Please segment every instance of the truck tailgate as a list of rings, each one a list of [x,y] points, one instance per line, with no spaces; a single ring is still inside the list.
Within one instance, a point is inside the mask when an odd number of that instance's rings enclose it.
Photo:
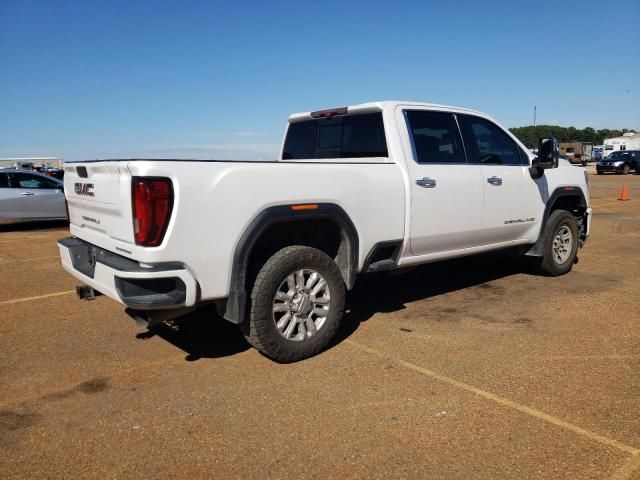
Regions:
[[[70,226],[73,233],[80,233],[85,239],[105,248],[113,248],[114,241],[134,244],[134,239],[131,204],[131,177],[126,161],[112,161],[108,162],[95,162],[66,164],[64,180],[66,197],[68,203]]]

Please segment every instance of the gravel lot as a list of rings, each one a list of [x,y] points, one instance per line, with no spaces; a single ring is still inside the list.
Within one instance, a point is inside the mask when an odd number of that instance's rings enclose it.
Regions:
[[[349,297],[350,308],[339,341],[322,355],[294,365],[277,365],[248,348],[237,329],[204,310],[149,333],[141,332],[116,303],[103,297],[83,303],[72,293],[76,282],[58,266],[56,240],[68,234],[64,226],[1,228],[0,235],[0,478],[417,478],[640,478],[640,176],[590,176],[594,214],[593,233],[572,273],[559,279],[530,276],[522,260],[510,253],[500,253],[424,266],[399,275],[367,277]],[[622,183],[627,184],[632,201],[616,201]]]

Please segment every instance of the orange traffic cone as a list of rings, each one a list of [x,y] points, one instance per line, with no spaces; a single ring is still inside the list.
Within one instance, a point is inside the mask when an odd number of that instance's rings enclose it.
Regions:
[[[623,201],[628,201],[630,200],[627,187],[628,186],[624,185],[623,186],[621,190],[620,196],[618,199],[618,200]]]

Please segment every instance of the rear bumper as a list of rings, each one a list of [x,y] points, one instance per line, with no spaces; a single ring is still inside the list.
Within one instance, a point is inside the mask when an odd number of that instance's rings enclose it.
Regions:
[[[166,263],[150,265],[143,265],[133,260],[102,249],[75,237],[68,237],[58,241],[62,267],[75,277],[90,286],[95,290],[133,309],[140,310],[172,309],[182,307],[191,307],[196,304],[198,287],[196,280],[184,265],[177,263]]]

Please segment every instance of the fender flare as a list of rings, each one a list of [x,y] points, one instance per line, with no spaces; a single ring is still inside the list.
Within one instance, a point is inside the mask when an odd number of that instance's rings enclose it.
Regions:
[[[272,206],[261,211],[243,232],[234,251],[229,294],[223,318],[233,323],[239,324],[245,320],[248,297],[246,289],[247,273],[250,256],[259,238],[272,224],[313,219],[328,219],[337,223],[346,238],[347,253],[347,265],[338,265],[343,276],[347,289],[351,289],[354,285],[357,272],[359,249],[359,239],[357,231],[349,216],[340,206],[330,203],[319,203],[308,209],[294,209],[292,204]]]
[[[532,246],[525,254],[528,256],[535,256],[539,257],[544,254],[545,234],[547,221],[551,213],[551,209],[559,198],[566,197],[579,197],[579,207],[587,208],[588,206],[584,193],[581,187],[577,186],[565,186],[555,189],[546,204],[537,241]]]

